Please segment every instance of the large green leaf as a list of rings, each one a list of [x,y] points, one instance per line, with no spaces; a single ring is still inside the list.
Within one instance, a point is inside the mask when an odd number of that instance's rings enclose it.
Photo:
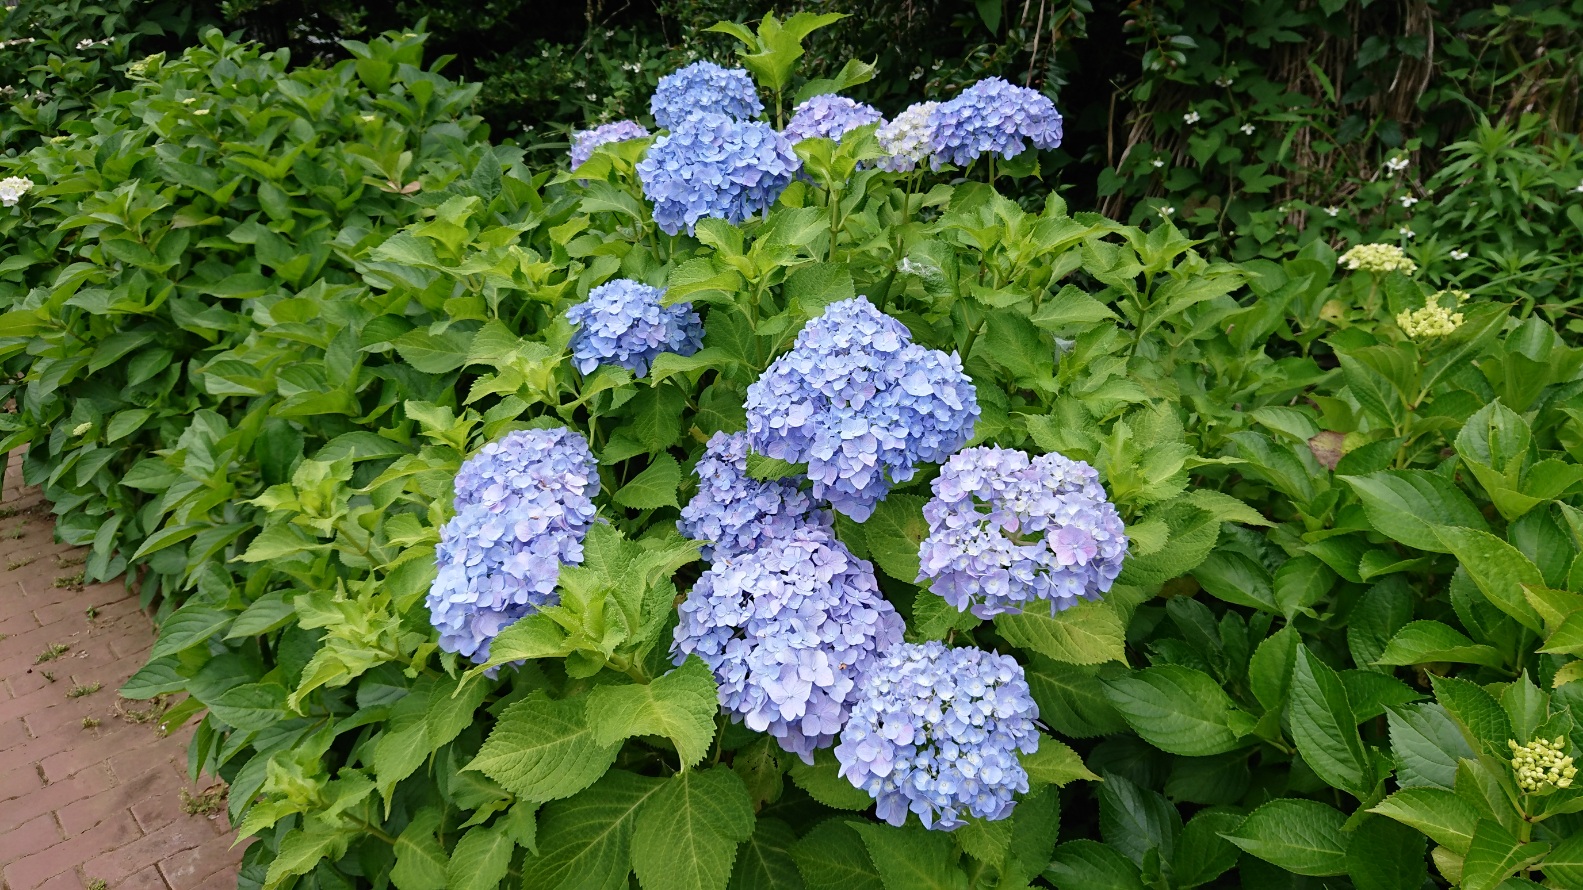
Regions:
[[[630,883],[632,835],[643,807],[665,784],[663,780],[641,777],[619,769],[607,773],[599,782],[568,799],[547,804],[541,817],[537,840],[538,853],[523,860],[522,890],[625,890]]]
[[[1346,852],[1348,871],[1356,890],[1397,890],[1422,887],[1428,876],[1425,860],[1425,841],[1423,836],[1409,826],[1378,817],[1368,817],[1354,830]]]
[[[738,844],[754,834],[753,806],[741,778],[724,765],[705,770],[687,770],[674,775],[648,800],[632,839],[633,867],[645,890],[722,890],[730,878]]]
[[[1375,806],[1369,811],[1394,819],[1423,833],[1439,844],[1459,854],[1466,854],[1479,818],[1477,810],[1454,791],[1442,787],[1425,787],[1402,788]]]
[[[1344,790],[1361,799],[1367,796],[1377,782],[1373,762],[1363,743],[1340,676],[1312,654],[1306,646],[1298,645],[1290,694],[1290,718],[1292,737],[1305,762],[1321,778],[1334,787]]]
[[[664,736],[675,745],[683,766],[693,766],[703,758],[715,733],[715,717],[719,709],[715,680],[708,667],[696,656],[690,656],[681,666],[647,684],[599,686],[590,694],[587,705],[588,723],[595,741],[601,746],[614,745],[629,737],[640,735]]]
[[[1325,804],[1311,800],[1279,799],[1267,803],[1254,810],[1236,830],[1223,836],[1246,852],[1296,874],[1315,876],[1341,875],[1347,872],[1346,852],[1347,840],[1342,830],[1346,815]]]
[[[1114,661],[1125,662],[1125,633],[1119,617],[1111,606],[1103,602],[1082,602],[1052,615],[1039,609],[996,616],[995,623],[1002,635],[1012,644],[1031,650],[1056,661],[1079,665],[1094,665]]]
[[[582,697],[554,700],[539,691],[505,709],[482,748],[467,768],[479,770],[525,800],[548,801],[571,796],[598,780],[614,761],[620,746],[619,741],[603,742],[597,739],[588,719],[588,700]]]
[[[1443,526],[1435,530],[1446,550],[1454,554],[1485,597],[1498,608],[1534,632],[1543,632],[1542,622],[1524,595],[1524,587],[1542,588],[1546,586],[1542,573],[1519,549],[1489,533],[1475,529]]]
[[[885,890],[968,890],[967,876],[954,864],[957,854],[949,835],[938,832],[932,832],[912,824],[896,827],[865,822],[852,822],[879,871]]]
[[[1390,666],[1406,666],[1437,662],[1453,662],[1477,664],[1498,668],[1504,664],[1499,651],[1491,646],[1476,643],[1458,631],[1438,621],[1422,620],[1413,622],[1403,627],[1392,637],[1375,663]]]
[[[1446,549],[1434,526],[1455,526],[1487,531],[1488,525],[1471,501],[1456,485],[1438,474],[1419,470],[1379,471],[1367,476],[1342,476],[1338,477],[1349,484],[1362,500],[1365,512],[1374,528],[1402,543],[1418,549],[1439,552]]]
[[[886,890],[879,873],[872,862],[862,838],[845,820],[837,818],[819,823],[793,846],[791,854],[809,890]]]
[[[756,822],[752,836],[740,848],[728,890],[804,890],[804,881],[790,853],[798,839],[788,824],[778,819],[760,818]]]
[[[1480,819],[1463,863],[1461,887],[1465,890],[1493,890],[1520,870],[1541,860],[1550,849],[1550,845],[1542,842],[1524,843],[1501,824],[1489,819]]]
[[[1160,665],[1107,681],[1107,697],[1129,724],[1145,741],[1170,753],[1188,756],[1203,756],[1222,753],[1238,747],[1241,738],[1254,728],[1251,717],[1237,709],[1222,687],[1207,674],[1181,665]]]

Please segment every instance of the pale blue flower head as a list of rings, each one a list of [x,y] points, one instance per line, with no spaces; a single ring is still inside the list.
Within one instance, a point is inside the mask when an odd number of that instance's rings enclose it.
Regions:
[[[833,526],[833,515],[819,506],[789,478],[763,481],[752,478],[747,472],[748,434],[716,432],[707,444],[705,454],[697,463],[698,491],[681,512],[678,528],[683,535],[703,543],[701,550],[704,559],[723,559],[758,550],[779,539],[788,538],[799,529],[814,528],[829,532]]]
[[[486,447],[464,464],[456,479],[456,515],[441,528],[437,556],[437,575],[425,600],[442,650],[458,653],[480,664],[487,661],[491,642],[503,628],[546,605],[558,602],[556,588],[561,565],[578,565],[583,557],[582,541],[597,512],[591,498],[599,491],[597,466],[582,436],[564,429],[516,431]]]
[[[884,116],[872,106],[835,94],[821,94],[804,101],[796,106],[792,118],[787,124],[784,132],[787,138],[794,143],[808,138],[821,137],[838,141],[846,132],[865,125],[882,121]]]
[[[627,368],[638,377],[645,376],[653,359],[665,351],[687,356],[701,349],[703,329],[700,318],[689,302],[662,306],[662,290],[628,279],[615,279],[592,289],[584,302],[573,306],[566,313],[568,320],[577,327],[571,341],[574,363],[582,373],[588,374],[601,364],[612,364]]]
[[[754,121],[739,121],[722,114],[708,112],[691,115],[655,141],[637,168],[645,196],[654,204],[653,219],[663,231],[673,235],[685,228],[691,234],[700,218],[720,218],[736,224],[771,206],[794,177],[801,163],[786,138],[767,124]]]
[[[1050,99],[1037,91],[1014,85],[1000,78],[993,77],[981,80],[955,98],[939,105],[929,117],[934,154],[931,164],[936,170],[947,162],[963,168],[984,153],[995,152],[1007,160],[1023,152],[1029,144],[1041,149],[1051,149],[1060,146],[1063,135],[1063,119]]]
[[[977,446],[952,455],[932,484],[934,496],[923,508],[930,532],[920,547],[920,583],[932,580],[932,590],[957,608],[985,618],[1047,602],[1051,613],[1108,593],[1119,574],[1129,545],[1121,518],[1099,482],[1098,473],[1089,464],[1052,453],[1032,458],[1018,450]]]
[[[856,558],[825,529],[803,528],[784,538],[771,539],[758,549],[714,562],[680,606],[673,650],[677,663],[696,653],[715,672],[722,709],[754,730],[770,734],[785,749],[811,763],[814,749],[829,746],[846,721],[851,704],[861,693],[864,674],[884,650],[901,643],[904,625],[894,608],[881,596],[870,564]]]
[[[901,826],[911,811],[927,829],[952,830],[974,817],[990,820],[1007,818],[1015,806],[1014,794],[1028,792],[1030,782],[1017,754],[1035,754],[1040,740],[1034,722],[1039,715],[1021,666],[1010,657],[971,648],[951,648],[933,641],[919,645],[903,644],[888,650],[867,673],[835,752],[841,776],[876,799],[876,816],[892,825]]]
[[[813,495],[859,522],[865,521],[892,485],[912,478],[919,464],[940,462],[968,442],[980,412],[973,386],[957,356],[913,344],[907,328],[860,297],[831,304],[800,332],[792,350],[777,359],[748,390],[745,408],[753,450],[795,464],[806,464]]]
[[[604,124],[593,129],[574,132],[571,138],[570,157],[570,165],[574,170],[587,161],[598,147],[607,144],[648,137],[651,133],[635,121],[621,120]]]
[[[715,63],[705,60],[696,62],[660,78],[651,101],[651,112],[660,129],[674,129],[689,116],[702,112],[718,113],[742,121],[757,118],[764,110],[755,85],[746,71],[738,68],[727,69]]]

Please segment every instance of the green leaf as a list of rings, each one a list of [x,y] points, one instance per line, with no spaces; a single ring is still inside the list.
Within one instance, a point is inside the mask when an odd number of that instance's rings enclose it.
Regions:
[[[881,876],[885,890],[967,890],[967,876],[955,865],[956,851],[949,834],[941,832],[932,832],[910,823],[899,828],[866,822],[851,822],[851,826],[858,832]]]
[[[1056,661],[1079,665],[1094,665],[1112,661],[1125,662],[1125,635],[1121,620],[1112,607],[1103,601],[1089,602],[1085,601],[1052,615],[1042,610],[996,615],[995,623],[998,630],[1013,645],[1032,650]]]
[[[651,456],[649,466],[614,494],[613,498],[620,505],[634,509],[644,510],[662,507],[678,507],[677,493],[681,480],[681,472],[678,462],[667,453],[661,452]]]
[[[790,852],[797,843],[797,836],[786,823],[777,819],[761,818],[756,823],[752,836],[740,847],[737,862],[727,890],[804,890],[804,881]]]
[[[1437,700],[1467,733],[1469,740],[1489,754],[1505,754],[1508,740],[1514,736],[1511,722],[1501,704],[1481,686],[1466,680],[1430,675],[1431,681]]]
[[[1394,666],[1407,666],[1437,662],[1451,662],[1477,664],[1495,668],[1502,667],[1503,660],[1497,650],[1490,646],[1478,644],[1456,630],[1438,621],[1421,620],[1412,622],[1399,630],[1391,639],[1375,664]]]
[[[1107,696],[1128,723],[1145,741],[1167,752],[1187,756],[1206,756],[1230,751],[1239,746],[1239,740],[1253,728],[1252,718],[1237,709],[1219,683],[1203,672],[1182,666],[1166,664],[1145,669],[1107,681]]]
[[[1283,798],[1271,801],[1254,810],[1236,830],[1223,836],[1246,852],[1293,873],[1312,876],[1325,876],[1346,874],[1346,838],[1341,831],[1347,817],[1336,809],[1316,801]]]
[[[1464,859],[1461,886],[1464,890],[1493,890],[1521,869],[1539,862],[1550,849],[1549,844],[1541,842],[1523,843],[1501,824],[1489,819],[1480,819]]]
[[[285,600],[283,591],[275,591],[260,597],[239,614],[231,624],[225,638],[227,640],[257,637],[281,628],[288,624],[295,615],[294,607]]]
[[[1392,749],[1398,764],[1397,782],[1404,787],[1423,786],[1454,787],[1458,761],[1464,757],[1471,758],[1476,755],[1443,707],[1432,704],[1416,704],[1387,708],[1387,719]]]
[[[393,847],[396,863],[389,876],[399,890],[445,890],[449,857],[435,835],[440,823],[440,812],[437,808],[427,807],[418,812],[398,837]]]
[[[1090,326],[1116,317],[1109,307],[1074,287],[1065,287],[1055,294],[1050,295],[1030,317],[1032,323],[1047,330],[1058,331],[1074,326]]]
[[[1545,877],[1565,890],[1576,890],[1583,887],[1583,832],[1574,832],[1564,840],[1560,841],[1543,861],[1542,866]]]
[[[1370,523],[1377,530],[1410,547],[1433,552],[1443,552],[1446,548],[1436,530],[1435,526],[1457,526],[1486,532],[1489,526],[1465,493],[1440,475],[1422,470],[1381,471],[1367,476],[1338,476],[1358,494]]]
[[[1292,737],[1304,760],[1322,780],[1361,799],[1373,789],[1376,779],[1372,762],[1364,746],[1341,679],[1336,672],[1313,656],[1306,646],[1298,645],[1290,696],[1290,718]]]
[[[690,656],[681,666],[645,685],[601,686],[591,692],[588,701],[588,722],[598,745],[611,745],[636,735],[666,736],[674,744],[685,768],[697,764],[706,753],[715,733],[715,718],[719,708],[715,680],[708,667],[696,656]]]
[[[1106,735],[1126,729],[1125,721],[1106,696],[1104,685],[1096,669],[1086,669],[1060,663],[1035,655],[1025,669],[1031,692],[1039,708],[1041,719],[1062,736],[1083,738]]]
[[[516,844],[505,830],[503,825],[488,827],[472,827],[457,843],[452,853],[448,871],[447,890],[493,890],[506,876]]]
[[[817,825],[795,844],[790,852],[809,890],[886,890],[880,876],[870,858],[863,840],[856,831],[842,819],[829,819]]]
[[[1053,885],[1064,890],[1146,890],[1136,866],[1111,847],[1091,840],[1077,840],[1060,845],[1043,877]]]
[[[174,611],[161,625],[160,634],[149,656],[150,661],[185,651],[206,641],[228,625],[235,615],[200,603],[190,603]]]
[[[473,334],[456,327],[451,327],[439,334],[434,334],[423,328],[413,329],[392,341],[402,359],[416,369],[428,374],[445,374],[461,368],[467,361]]]
[[[1422,887],[1428,876],[1425,860],[1425,838],[1408,826],[1379,817],[1365,818],[1353,833],[1346,852],[1348,871],[1356,890],[1398,890]]]
[[[1250,660],[1248,672],[1248,681],[1254,696],[1267,712],[1279,712],[1288,700],[1300,637],[1295,628],[1287,626],[1261,642]]]
[[[920,496],[893,493],[877,504],[872,515],[863,525],[864,538],[874,562],[891,577],[909,584],[918,583],[920,562],[919,547],[928,533],[928,526],[922,512],[926,499]]]
[[[1031,786],[1050,785],[1061,787],[1078,780],[1098,781],[1099,777],[1086,767],[1078,753],[1060,741],[1041,735],[1038,750],[1033,754],[1020,756],[1020,760],[1027,774]]]
[[[1209,883],[1237,865],[1239,849],[1224,839],[1223,833],[1234,831],[1244,819],[1239,812],[1217,808],[1209,808],[1200,811],[1187,822],[1175,847],[1175,854],[1172,862],[1173,886],[1183,890]]]
[[[479,770],[518,796],[531,801],[551,801],[571,796],[597,781],[611,766],[620,748],[620,740],[605,742],[597,740],[587,716],[591,703],[580,697],[553,701],[540,691],[512,704],[503,712],[482,748],[466,769]]]
[[[754,832],[753,806],[741,778],[722,764],[707,770],[687,770],[674,775],[655,793],[645,807],[632,839],[633,867],[645,890],[722,890],[730,878],[738,844],[748,839]]]
[[[1140,788],[1124,777],[1107,772],[1099,789],[1101,836],[1109,846],[1119,851],[1142,869],[1152,854],[1162,862],[1172,862],[1177,839],[1182,829],[1181,819],[1175,808],[1160,793]]]
[[[789,774],[793,782],[817,801],[831,808],[842,810],[861,811],[869,809],[875,800],[866,792],[839,775],[839,765],[831,748],[819,748],[814,751],[814,763],[810,765],[797,758],[790,759]]]
[[[1523,587],[1546,587],[1545,581],[1539,569],[1517,548],[1489,533],[1473,529],[1441,526],[1435,530],[1447,551],[1454,554],[1480,590],[1491,603],[1532,631],[1542,633],[1543,627],[1540,618],[1526,599]]]
[[[643,777],[620,770],[612,770],[592,786],[569,799],[548,804],[541,815],[538,836],[538,854],[523,861],[523,890],[625,890],[629,885],[632,837],[640,813],[651,797],[665,784],[663,780]]]
[[[1477,810],[1454,791],[1437,787],[1412,787],[1399,790],[1372,808],[1371,812],[1394,819],[1426,835],[1437,843],[1460,855],[1467,852],[1479,819]]]

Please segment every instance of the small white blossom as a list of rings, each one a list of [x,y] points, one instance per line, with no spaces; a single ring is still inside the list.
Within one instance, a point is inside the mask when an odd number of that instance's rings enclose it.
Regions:
[[[937,71],[941,68],[943,64],[943,60],[936,60],[931,66],[931,70]]]
[[[193,114],[201,116],[202,115],[206,115],[210,113],[210,109],[205,108],[203,109],[198,109],[194,110]]]
[[[1583,193],[1583,184],[1579,184],[1579,185],[1575,187],[1574,191],[1581,193]]]
[[[1402,195],[1399,200],[1403,208],[1410,208],[1415,204],[1419,202],[1419,199],[1410,195]]]
[[[25,193],[32,189],[34,183],[26,177],[13,177],[0,180],[0,205],[7,207],[14,207]]]
[[[1469,252],[1464,250],[1454,248],[1449,251],[1450,258],[1458,261],[1467,259],[1470,255]]]
[[[915,67],[909,75],[909,80],[918,80],[924,76],[924,69],[921,67]]]
[[[1214,80],[1214,85],[1224,88],[1230,87],[1234,81],[1234,77],[1230,75],[1225,75]]]
[[[1175,208],[1169,205],[1158,208],[1158,211],[1161,216],[1167,218],[1174,214]]]
[[[1198,123],[1201,119],[1200,113],[1195,110],[1187,112],[1183,116],[1184,123],[1190,125]]]
[[[1150,161],[1151,166],[1157,169],[1164,167],[1166,163],[1164,159],[1156,158]]]
[[[1253,135],[1256,130],[1255,124],[1249,123],[1245,123],[1239,128],[1242,133],[1246,135]]]
[[[1398,228],[1398,234],[1403,237],[1411,239],[1415,237],[1415,233],[1411,227],[1406,225],[1404,225]]]
[[[1406,156],[1399,156],[1386,160],[1386,166],[1390,173],[1394,174],[1404,171],[1411,164]]]
[[[586,87],[586,81],[580,79],[575,81],[570,85],[575,89],[582,89]]]
[[[1325,208],[1324,212],[1329,216],[1333,218],[1338,217],[1341,211],[1340,206],[1332,205]]]

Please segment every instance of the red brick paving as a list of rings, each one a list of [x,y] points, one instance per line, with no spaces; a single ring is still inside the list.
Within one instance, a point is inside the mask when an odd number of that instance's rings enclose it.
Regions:
[[[0,515],[0,890],[82,890],[97,879],[113,890],[234,890],[242,847],[231,848],[233,837],[225,818],[186,814],[181,809],[182,790],[199,791],[186,777],[188,727],[167,737],[159,734],[156,723],[135,724],[116,715],[116,689],[141,666],[156,636],[148,619],[120,580],[74,589],[64,580],[77,573],[88,551],[54,542],[52,516],[37,490],[22,488],[16,459],[5,471]],[[54,643],[71,648],[53,661],[35,663],[41,653]],[[68,689],[100,683],[99,691],[68,699]]]

